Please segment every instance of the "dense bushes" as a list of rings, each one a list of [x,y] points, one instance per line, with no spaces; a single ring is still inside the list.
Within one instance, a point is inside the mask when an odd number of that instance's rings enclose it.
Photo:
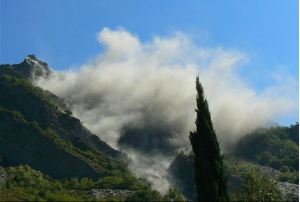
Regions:
[[[282,201],[282,198],[279,192],[276,188],[275,184],[271,182],[267,183],[264,181],[267,179],[262,179],[255,177],[257,176],[253,173],[249,172],[241,187],[236,188],[236,193],[231,196],[231,200],[234,201]]]
[[[260,166],[254,163],[247,162],[241,161],[241,160],[237,158],[231,157],[232,158],[228,158],[224,161],[225,165],[226,171],[230,173],[238,176],[244,179],[248,177],[248,173],[254,173],[252,174],[256,176],[254,177],[261,179],[265,178],[265,176],[263,172],[261,170]],[[268,182],[268,181],[269,180],[265,181]]]
[[[183,195],[175,188],[170,188],[166,195],[162,196],[158,191],[152,189],[150,183],[146,180],[142,178],[138,178],[134,177],[128,173],[126,174],[116,170],[113,174],[116,176],[101,178],[96,182],[86,178],[79,180],[77,178],[65,179],[52,179],[51,177],[40,172],[32,169],[28,166],[11,167],[7,168],[10,177],[0,185],[0,197],[7,197],[7,193],[14,193],[11,195],[22,195],[22,200],[41,201],[39,200],[58,201],[94,201],[97,199],[91,199],[86,196],[91,189],[123,189],[136,191],[136,193],[125,200],[130,201],[159,201],[173,199],[177,201],[184,201]],[[126,198],[111,197],[104,199],[99,200],[101,201],[124,201]],[[6,198],[9,199],[19,199],[17,198]]]
[[[276,178],[278,181],[285,182],[293,183],[298,184],[299,182],[299,171],[295,171],[297,172],[287,172],[279,174]]]
[[[287,166],[289,170],[293,171],[295,170],[299,170],[299,147],[295,142],[291,140],[291,134],[288,132],[290,131],[288,127],[277,127],[275,128],[258,130],[252,134],[246,136],[242,138],[236,143],[234,148],[232,154],[238,157],[242,158],[246,160],[251,160],[260,164],[261,165],[265,165],[279,170],[283,168],[283,166]]]
[[[54,180],[49,176],[45,175],[38,171],[32,169],[27,165],[25,166],[11,167],[7,168],[7,172],[9,173],[9,177],[4,184],[2,188],[3,192],[2,194],[9,190],[16,193],[22,194],[27,197],[27,200],[33,200],[37,201],[42,200],[58,201],[65,200],[72,201],[85,200],[89,199],[84,195],[79,195],[76,193],[72,193],[67,190],[72,186],[74,181],[78,181],[77,179],[73,179],[67,180],[68,179],[60,180]],[[87,183],[84,183],[85,179],[82,179],[83,182],[81,186],[85,185]]]

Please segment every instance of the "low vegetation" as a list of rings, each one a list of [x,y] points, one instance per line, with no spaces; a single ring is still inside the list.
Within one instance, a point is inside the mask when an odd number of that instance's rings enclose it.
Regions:
[[[0,183],[0,199],[6,201],[26,200],[27,201],[108,201],[159,201],[166,200],[185,201],[184,196],[179,191],[179,189],[174,188],[170,188],[164,197],[157,191],[152,189],[150,183],[143,178],[137,178],[130,175],[125,175],[119,172],[114,173],[115,177],[109,177],[101,178],[97,181],[86,178],[80,180],[76,178],[66,179],[54,179],[49,176],[42,173],[31,168],[27,165],[21,166],[6,168],[9,175],[8,179],[4,182]],[[98,199],[92,198],[88,198],[87,195],[91,189],[124,189],[136,191],[132,196],[126,199],[124,198],[113,197]]]
[[[253,173],[249,172],[241,187],[238,187],[235,194],[231,195],[231,200],[234,201],[282,201],[282,200],[281,196],[274,183],[270,182],[266,183],[267,182],[263,181],[267,179],[262,179],[255,177],[257,176]]]

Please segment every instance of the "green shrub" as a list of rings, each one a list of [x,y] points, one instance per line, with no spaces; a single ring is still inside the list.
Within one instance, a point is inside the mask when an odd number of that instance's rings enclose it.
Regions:
[[[73,115],[72,111],[68,108],[63,111],[70,116]]]
[[[283,167],[279,170],[283,173],[291,172],[290,171],[290,170],[288,166],[281,166]]]
[[[163,201],[163,197],[158,191],[149,189],[145,189],[147,190],[140,190],[136,192],[131,196],[126,199],[126,201]]]
[[[275,184],[271,182],[266,183],[266,181],[260,179],[255,177],[254,173],[249,172],[247,177],[244,181],[241,187],[238,187],[235,194],[231,196],[231,200],[234,201],[282,201],[282,199],[280,195],[278,190],[276,188]]]
[[[279,174],[276,178],[276,180],[283,182],[287,182],[292,183],[299,184],[299,173],[298,171],[296,172],[288,172]]]
[[[164,197],[164,201],[185,201],[184,195],[180,193],[179,189],[177,188],[169,188],[169,189],[165,196]]]

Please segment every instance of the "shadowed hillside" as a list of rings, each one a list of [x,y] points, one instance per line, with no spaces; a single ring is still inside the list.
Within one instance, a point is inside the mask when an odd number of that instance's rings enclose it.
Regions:
[[[118,169],[124,165],[119,159],[125,160],[126,156],[118,151],[112,148],[84,127],[79,120],[72,116],[68,111],[67,104],[61,99],[48,91],[45,91],[31,83],[32,79],[38,76],[49,76],[51,73],[46,63],[37,60],[34,56],[30,55],[21,63],[16,65],[0,65],[0,104],[1,108],[0,117],[0,155],[5,166],[15,166],[21,164],[27,164],[38,170],[55,177],[88,177],[93,179],[97,179],[101,176],[107,175],[111,170]]]

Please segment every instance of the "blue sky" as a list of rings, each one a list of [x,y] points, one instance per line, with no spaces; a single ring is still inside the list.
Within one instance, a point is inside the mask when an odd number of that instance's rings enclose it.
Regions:
[[[178,30],[193,36],[194,41],[198,46],[209,47],[220,47],[237,50],[249,56],[249,62],[239,72],[249,86],[258,92],[262,91],[274,82],[268,72],[281,71],[290,74],[299,82],[299,6],[298,1],[294,0],[283,1],[279,0],[260,1],[256,0],[242,1],[238,0],[222,1],[182,1],[166,0],[138,1],[134,0],[128,1],[93,1],[73,0],[68,1],[62,0],[1,0],[1,64],[12,63],[19,63],[29,54],[33,54],[45,61],[54,69],[62,70],[75,66],[79,66],[102,51],[103,47],[97,42],[96,34],[105,27],[115,29],[121,26],[130,32],[138,35],[141,41],[150,41],[156,35],[167,36]],[[282,124],[287,125],[299,120],[298,116],[286,117],[282,120],[278,119]]]

